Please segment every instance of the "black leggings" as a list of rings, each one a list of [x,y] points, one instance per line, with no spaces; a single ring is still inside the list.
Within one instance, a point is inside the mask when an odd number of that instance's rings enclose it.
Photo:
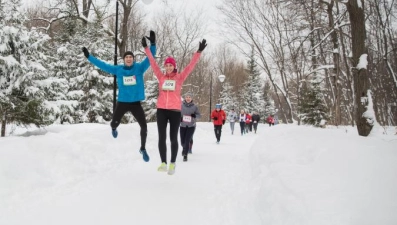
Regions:
[[[222,125],[214,125],[214,130],[217,141],[218,142],[220,141],[222,130]]]
[[[240,122],[241,134],[244,134],[245,132],[245,122]]]
[[[158,138],[159,136],[158,146],[161,159],[162,162],[167,163],[167,153],[166,138],[167,130],[166,132],[168,121],[170,124],[170,128],[169,135],[170,133],[171,151],[171,163],[175,163],[177,157],[178,149],[178,133],[180,124],[181,116],[181,112],[172,110],[161,109],[157,109],[157,116]]]
[[[139,149],[146,149],[145,144],[146,146],[147,132],[147,124],[145,115],[142,107],[140,102],[134,102],[130,103],[122,102],[117,102],[116,107],[111,123],[111,127],[112,129],[116,129],[120,124],[120,122],[122,118],[126,112],[130,111],[140,126],[141,130],[140,129],[141,143],[141,148]]]
[[[193,139],[192,139],[195,129],[195,127],[180,127],[180,136],[181,144],[183,148],[182,156],[183,155],[187,155],[190,147],[193,142]]]
[[[253,123],[253,127],[255,132],[257,131],[258,123]]]

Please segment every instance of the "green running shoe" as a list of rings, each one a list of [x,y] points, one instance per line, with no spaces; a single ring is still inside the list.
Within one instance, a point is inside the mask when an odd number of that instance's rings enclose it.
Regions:
[[[163,162],[158,168],[158,171],[161,172],[167,172],[167,164]]]
[[[175,167],[176,167],[175,163],[170,163],[168,170],[168,175],[173,175],[175,172]]]

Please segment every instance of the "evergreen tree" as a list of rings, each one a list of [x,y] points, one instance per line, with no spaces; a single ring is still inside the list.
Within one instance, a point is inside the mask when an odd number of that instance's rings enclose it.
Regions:
[[[101,23],[101,15],[97,13],[94,22],[86,24],[80,21],[73,21],[67,18],[63,23],[62,29],[55,37],[58,56],[52,60],[52,71],[55,82],[49,95],[54,108],[54,117],[60,122],[78,123],[81,122],[102,122],[111,120],[113,105],[113,75],[105,73],[89,63],[82,53],[81,49],[84,45],[90,50],[90,54],[102,60],[112,64],[113,54],[114,49],[112,41],[108,35],[103,35],[103,31]]]
[[[220,95],[219,101],[222,105],[222,109],[228,112],[230,109],[238,107],[238,104],[237,99],[234,93],[233,92],[233,88],[229,83],[228,81],[224,81],[226,82],[222,83],[222,89]]]
[[[264,108],[264,109],[261,113],[261,118],[267,119],[265,118],[270,115],[275,115],[276,112],[274,104],[274,100],[272,100],[271,95],[271,85],[269,81],[267,81],[264,86],[263,89]]]
[[[249,75],[247,80],[244,85],[244,89],[241,93],[242,106],[247,111],[245,112],[252,113],[253,111],[262,112],[264,109],[265,103],[263,98],[262,81],[260,77],[260,73],[258,69],[257,70],[257,65],[254,57],[254,53],[253,50],[251,56],[248,62],[248,67],[246,71]]]
[[[145,88],[145,94],[146,98],[144,102],[143,103],[143,108],[145,112],[147,122],[152,122],[156,121],[157,104],[157,100],[159,93],[158,84],[158,80],[156,79],[152,79],[154,80],[150,80],[146,81]]]
[[[302,88],[303,92],[302,99],[300,107],[301,115],[300,115],[303,123],[313,125],[317,127],[324,126],[329,118],[328,111],[326,106],[324,102],[324,97],[322,93],[321,86],[321,81],[314,79],[311,84],[308,88]]]
[[[3,1],[0,1],[0,47],[0,85],[0,116],[2,123],[1,136],[5,136],[6,123],[14,123],[18,125],[26,125],[33,124],[39,127],[50,124],[52,122],[48,116],[49,114],[43,90],[46,85],[44,81],[48,75],[45,60],[49,57],[43,53],[49,37],[34,30],[30,31],[23,25],[26,19],[20,8],[20,0],[9,0],[6,5]]]

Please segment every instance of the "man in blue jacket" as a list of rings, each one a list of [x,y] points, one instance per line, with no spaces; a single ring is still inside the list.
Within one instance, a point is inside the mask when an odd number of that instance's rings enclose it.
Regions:
[[[117,84],[119,90],[118,94],[116,107],[113,116],[111,123],[112,133],[113,137],[117,139],[118,133],[117,128],[120,124],[122,118],[126,112],[130,111],[137,121],[140,126],[141,130],[140,129],[141,143],[140,152],[143,156],[143,160],[147,162],[149,161],[149,157],[146,151],[147,125],[145,114],[141,105],[141,101],[145,99],[144,80],[144,74],[150,65],[149,60],[147,57],[139,63],[134,61],[134,54],[130,51],[125,52],[123,57],[124,63],[123,65],[114,65],[108,64],[100,60],[89,54],[87,48],[83,47],[83,52],[85,56],[89,61],[100,69],[115,76],[116,76]],[[154,31],[150,31],[150,37],[145,37],[150,40],[151,45],[150,48],[152,54],[156,55],[155,35]],[[146,40],[141,42],[146,43]]]

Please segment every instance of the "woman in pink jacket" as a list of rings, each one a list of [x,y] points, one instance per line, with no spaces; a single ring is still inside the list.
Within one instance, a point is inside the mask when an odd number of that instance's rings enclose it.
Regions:
[[[159,82],[159,94],[157,102],[157,123],[159,140],[158,145],[160,156],[162,162],[157,171],[167,172],[167,156],[166,135],[167,123],[170,122],[170,127],[171,157],[170,164],[168,168],[168,174],[171,175],[175,173],[175,163],[177,156],[179,144],[178,143],[178,134],[181,117],[181,89],[184,82],[188,76],[193,70],[200,57],[201,53],[207,45],[205,39],[200,42],[198,51],[194,54],[192,59],[185,69],[180,73],[178,73],[175,58],[169,57],[164,61],[165,75],[157,64],[150,50],[147,46],[145,37],[142,40],[142,44],[149,59],[153,71]]]

